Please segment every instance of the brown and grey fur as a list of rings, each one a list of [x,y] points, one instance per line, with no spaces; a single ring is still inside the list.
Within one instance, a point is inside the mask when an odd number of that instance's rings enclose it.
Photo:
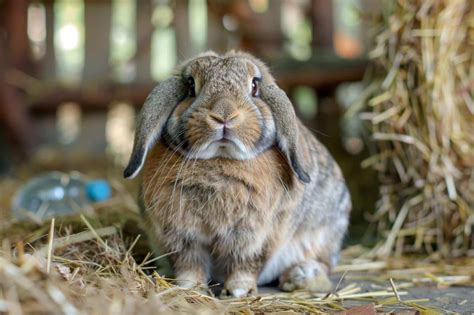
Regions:
[[[263,63],[250,55],[238,52],[230,52],[221,56],[210,52],[183,63],[177,74],[156,88],[146,101],[139,120],[131,161],[125,172],[126,177],[135,176],[143,166],[143,190],[144,216],[153,242],[172,254],[171,258],[178,284],[182,286],[205,284],[212,278],[224,281],[224,293],[237,296],[255,293],[257,286],[279,278],[281,289],[289,291],[301,288],[316,291],[326,291],[331,288],[327,275],[336,263],[342,240],[347,230],[351,201],[341,171],[326,149],[296,117],[292,106],[285,93],[279,89]],[[252,95],[252,80],[259,77],[259,95]],[[189,77],[194,78],[197,94],[189,96]]]

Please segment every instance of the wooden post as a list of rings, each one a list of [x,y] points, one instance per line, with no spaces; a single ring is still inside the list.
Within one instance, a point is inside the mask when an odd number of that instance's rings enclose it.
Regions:
[[[311,15],[313,28],[312,30],[313,32],[312,47],[327,48],[333,49],[333,33],[334,29],[333,22],[333,0],[312,0]]]
[[[190,40],[189,30],[188,5],[188,1],[176,1],[175,5],[173,25],[174,29],[176,33],[177,47],[177,51],[179,61],[185,60],[191,57]]]
[[[85,0],[85,61],[83,75],[83,81],[104,82],[108,80],[110,76],[109,56],[110,46],[111,11],[110,3],[107,1]]]
[[[9,51],[4,40],[0,36],[0,124],[5,130],[8,140],[20,157],[25,158],[32,150],[36,142],[36,134],[34,131],[27,112],[27,108],[18,89],[8,84],[6,78],[8,71],[12,71],[12,67],[8,66],[7,60],[9,59],[7,52]]]
[[[151,0],[136,0],[136,10],[137,14],[136,18],[137,46],[137,51],[134,58],[136,65],[136,81],[140,83],[149,82],[151,77],[150,72],[151,63],[150,61],[151,41],[153,30],[154,29],[151,21],[153,6]]]
[[[46,49],[45,54],[42,61],[41,68],[41,78],[48,80],[52,80],[56,79],[56,59],[54,39],[54,27],[55,23],[54,8],[54,1],[45,1],[44,4],[45,8],[46,22]]]
[[[30,56],[30,49],[27,31],[27,14],[29,1],[25,0],[8,0],[3,3],[3,7],[0,11],[4,13],[0,18],[4,23],[0,22],[0,24],[3,24],[6,31],[7,38],[6,47],[8,47],[8,57],[11,63],[15,68],[25,72],[31,72],[32,64]]]

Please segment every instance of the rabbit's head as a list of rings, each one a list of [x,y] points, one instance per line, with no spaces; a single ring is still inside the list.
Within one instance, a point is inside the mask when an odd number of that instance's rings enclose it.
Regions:
[[[125,178],[134,177],[142,167],[148,151],[158,139],[164,140],[170,148],[190,158],[203,159],[210,159],[219,157],[242,160],[251,159],[275,144],[285,156],[291,168],[301,181],[307,183],[310,179],[300,161],[297,145],[298,131],[296,116],[291,103],[285,93],[275,85],[274,80],[263,63],[249,54],[232,51],[222,56],[209,52],[185,62],[180,68],[179,73],[158,85],[147,98],[139,117],[131,159],[124,173]]]

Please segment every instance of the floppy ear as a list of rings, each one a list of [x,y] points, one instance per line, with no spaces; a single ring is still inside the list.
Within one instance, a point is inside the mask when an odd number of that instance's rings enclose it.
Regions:
[[[291,103],[285,92],[278,87],[275,83],[264,79],[262,82],[260,89],[260,95],[262,99],[271,109],[275,123],[276,129],[276,140],[278,148],[282,151],[293,171],[301,182],[306,183],[310,183],[310,177],[302,165],[297,148],[298,132],[298,126],[295,112]]]
[[[175,107],[187,95],[187,87],[182,78],[178,77],[171,77],[154,88],[147,98],[140,113],[135,133],[134,143],[132,153],[128,165],[124,171],[124,178],[133,178],[138,174],[142,167],[149,150],[156,142],[160,137],[165,124]]]

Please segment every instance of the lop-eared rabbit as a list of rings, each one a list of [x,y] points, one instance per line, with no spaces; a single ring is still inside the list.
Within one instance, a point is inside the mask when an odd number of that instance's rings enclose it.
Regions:
[[[340,169],[326,149],[298,119],[289,98],[276,84],[268,69],[261,61],[246,53],[231,51],[224,55],[208,52],[184,62],[173,76],[159,84],[148,97],[139,116],[132,155],[123,176],[130,179],[143,170],[142,195],[143,215],[152,243],[170,254],[177,285],[185,287],[205,285],[211,278],[224,283],[223,294],[237,297],[255,294],[257,286],[279,279],[279,285],[282,290],[306,289],[312,291],[328,291],[332,286],[327,274],[337,262],[343,238],[346,232],[351,205],[350,196]]]

